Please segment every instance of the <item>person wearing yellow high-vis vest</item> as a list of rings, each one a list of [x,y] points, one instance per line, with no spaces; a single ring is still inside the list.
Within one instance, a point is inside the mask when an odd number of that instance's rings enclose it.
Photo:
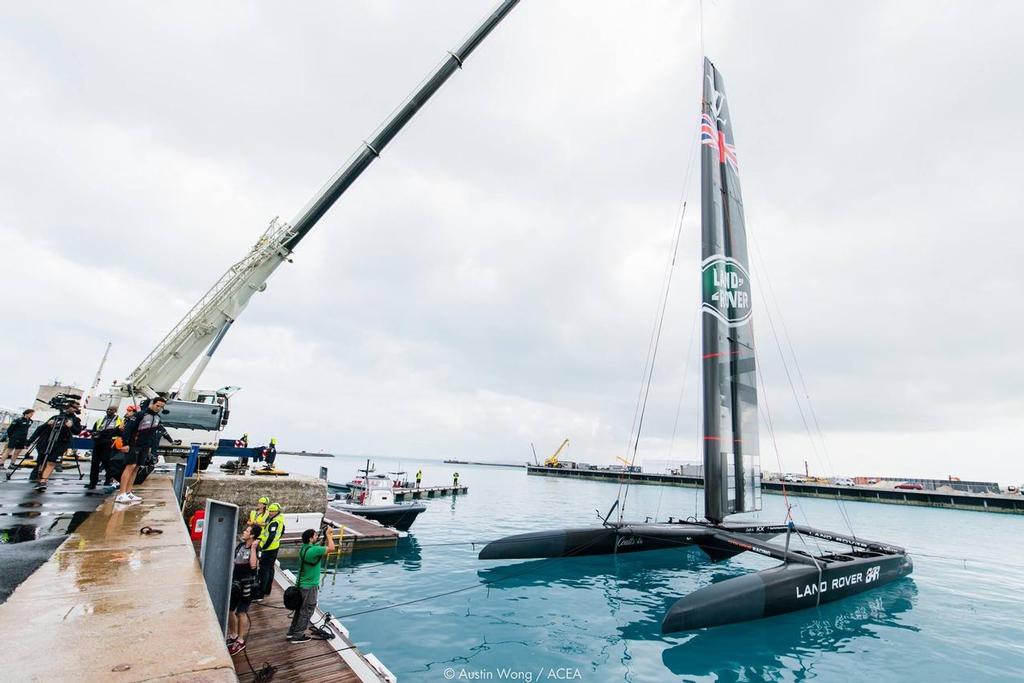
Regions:
[[[270,595],[273,584],[274,569],[281,541],[285,528],[284,520],[280,512],[282,507],[277,503],[272,503],[266,508],[267,512],[266,522],[261,533],[259,546],[261,553],[259,565],[258,582],[260,598]]]
[[[250,511],[248,520],[248,524],[259,524],[261,528],[265,527],[267,519],[269,515],[267,507],[270,502],[269,497],[263,496],[258,499],[258,504],[256,509]]]

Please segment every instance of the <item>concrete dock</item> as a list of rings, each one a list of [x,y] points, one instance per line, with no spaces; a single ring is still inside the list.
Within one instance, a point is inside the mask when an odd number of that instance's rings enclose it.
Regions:
[[[179,513],[168,476],[154,475],[136,490],[145,500],[131,506],[114,505],[111,495],[103,499],[97,510],[86,518],[41,567],[26,579],[0,608],[0,633],[5,634],[4,680],[17,681],[236,681],[236,676],[194,552]],[[143,535],[139,530],[148,525],[162,534]],[[50,485],[59,492],[59,481]]]
[[[765,494],[781,494],[784,488],[789,495],[891,504],[923,506],[973,511],[1024,514],[1024,496],[1005,494],[988,494],[923,490],[903,490],[870,486],[837,486],[825,484],[799,483],[785,483],[773,480],[764,480],[761,485]],[[661,473],[616,472],[607,470],[560,468],[529,465],[527,471],[529,475],[549,476],[606,481],[616,483],[667,485],[695,488],[703,488],[703,478],[698,476],[676,475]]]

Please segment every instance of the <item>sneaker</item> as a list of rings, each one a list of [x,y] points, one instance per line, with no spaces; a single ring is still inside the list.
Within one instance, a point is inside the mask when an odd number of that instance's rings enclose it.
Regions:
[[[132,501],[140,501],[144,500],[141,497],[137,496],[132,492],[130,492],[126,494],[128,498]]]
[[[304,643],[309,642],[312,640],[307,634],[303,633],[296,636],[292,636],[289,638],[290,642],[294,644],[299,643]]]
[[[47,488],[46,484],[45,483],[41,483],[36,486],[34,490],[37,492],[45,492]]]
[[[230,645],[237,641],[237,637],[227,637],[225,643],[226,641],[226,645]]]
[[[115,499],[115,503],[129,503],[133,501],[129,498],[127,494],[119,494]]]
[[[229,654],[234,655],[244,650],[246,646],[244,641],[235,640],[228,648]]]

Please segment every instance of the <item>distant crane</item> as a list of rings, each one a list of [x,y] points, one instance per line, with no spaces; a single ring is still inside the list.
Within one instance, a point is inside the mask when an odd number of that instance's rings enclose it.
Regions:
[[[568,445],[570,440],[566,438],[554,453],[544,461],[544,467],[559,467],[561,466],[558,459],[560,455]]]

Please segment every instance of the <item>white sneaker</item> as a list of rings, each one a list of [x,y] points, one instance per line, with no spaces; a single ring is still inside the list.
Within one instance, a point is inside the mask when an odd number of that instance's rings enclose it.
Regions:
[[[137,496],[132,492],[130,492],[126,494],[128,498],[132,501],[140,501],[144,500],[141,497]]]
[[[115,503],[128,503],[132,502],[130,497],[126,494],[118,494],[115,499]]]

